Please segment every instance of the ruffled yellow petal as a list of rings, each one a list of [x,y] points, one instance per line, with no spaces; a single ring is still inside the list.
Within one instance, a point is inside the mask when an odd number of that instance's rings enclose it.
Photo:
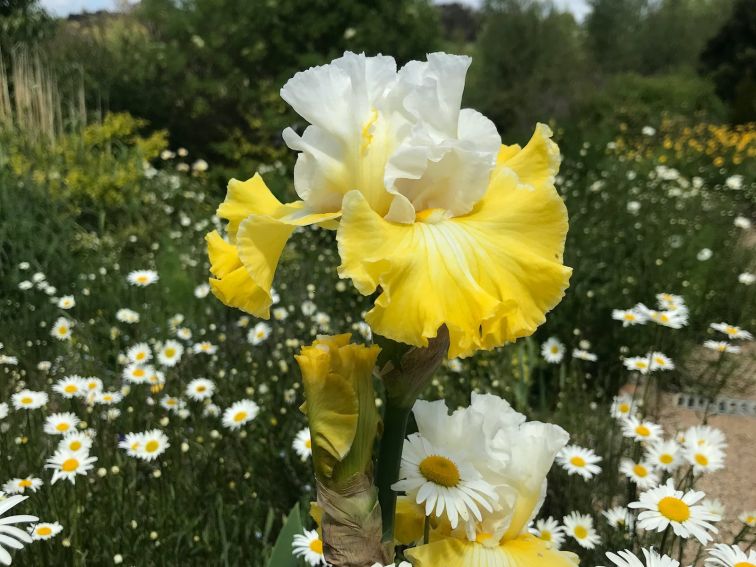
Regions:
[[[241,271],[226,279],[217,272],[226,270],[211,259],[211,263],[216,266],[212,273],[221,280],[211,280],[215,295],[226,304],[243,310],[258,317],[269,319],[269,310],[272,300],[270,291],[277,266],[286,243],[296,227],[314,224],[327,225],[330,229],[341,212],[310,214],[304,208],[304,203],[300,201],[283,205],[270,191],[257,173],[253,178],[243,182],[233,179],[229,182],[226,200],[219,206],[217,214],[228,221],[227,231],[232,244],[225,243],[221,237],[208,235],[209,255],[211,239],[216,251],[215,255],[218,263],[223,257],[237,269],[239,261],[246,271],[246,278]],[[222,248],[223,254],[216,253]],[[233,254],[229,247],[234,248]]]
[[[405,555],[412,561],[413,567],[437,567],[441,566],[458,567],[575,567],[578,563],[576,555],[551,549],[547,543],[532,536],[528,535],[516,539],[504,542],[498,546],[488,547],[479,543],[453,538],[449,538],[405,551]]]
[[[397,499],[395,516],[394,531],[394,537],[396,541],[403,545],[410,545],[422,539],[424,531],[424,525],[425,519],[424,508],[417,504],[412,500],[405,496],[399,496]]]
[[[359,291],[367,296],[380,287],[381,293],[365,319],[378,334],[415,346],[425,346],[443,324],[450,332],[449,357],[466,356],[480,349],[489,349],[530,334],[545,320],[545,313],[561,301],[572,271],[561,263],[568,223],[565,205],[552,186],[541,185],[533,191],[519,190],[517,177],[505,168],[495,171],[486,195],[468,215],[445,219],[441,210],[419,215],[416,223],[408,225],[388,222],[373,211],[358,192],[351,192],[344,198],[342,218],[337,236],[342,263],[339,269],[340,276],[351,278]]]
[[[558,172],[561,161],[561,156],[558,146],[551,140],[552,132],[547,125],[539,123],[533,135],[527,145],[522,150],[517,146],[503,146],[497,158],[497,167],[503,166],[514,171],[519,178],[519,182],[524,188],[533,189],[546,185],[553,185],[555,177]]]
[[[213,231],[206,236],[209,257],[211,264],[211,273],[216,277],[209,280],[212,292],[223,303],[257,316],[264,316],[267,312],[267,307],[261,311],[260,306],[265,305],[270,295],[256,284],[242,264],[236,247],[225,241],[217,232]]]

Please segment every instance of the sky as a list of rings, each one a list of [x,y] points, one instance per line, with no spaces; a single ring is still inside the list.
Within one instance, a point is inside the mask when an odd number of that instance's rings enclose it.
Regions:
[[[41,4],[50,12],[58,16],[64,16],[73,13],[79,13],[83,11],[111,10],[115,9],[118,4],[126,0],[41,0]],[[580,21],[588,11],[587,0],[554,0],[554,3],[560,8],[572,11]],[[475,5],[479,5],[482,0],[460,0],[464,3]]]

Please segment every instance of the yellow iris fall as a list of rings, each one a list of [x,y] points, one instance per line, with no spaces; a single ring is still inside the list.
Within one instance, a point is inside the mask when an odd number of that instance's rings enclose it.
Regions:
[[[358,186],[345,194],[338,211],[310,213],[302,201],[282,205],[257,175],[247,182],[231,181],[226,199],[217,214],[228,221],[228,241],[214,231],[207,236],[212,275],[211,288],[220,301],[260,317],[268,318],[274,274],[284,245],[296,226],[316,224],[332,229],[338,222],[337,240],[341,258],[340,277],[351,279],[359,292],[365,295],[380,292],[366,320],[377,334],[414,346],[426,346],[444,324],[450,335],[449,357],[468,356],[481,349],[488,350],[533,333],[548,312],[562,299],[572,271],[562,264],[568,221],[566,207],[553,186],[561,158],[547,126],[539,124],[527,146],[502,146],[484,196],[468,213],[456,216],[443,209],[418,210],[413,223],[391,222],[372,207]]]

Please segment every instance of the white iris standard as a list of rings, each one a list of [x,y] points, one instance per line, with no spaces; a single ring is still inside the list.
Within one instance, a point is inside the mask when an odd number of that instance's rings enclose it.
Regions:
[[[705,496],[704,492],[694,491],[683,492],[675,489],[674,480],[670,478],[665,485],[659,486],[641,494],[639,501],[630,503],[629,508],[642,510],[638,517],[638,527],[645,530],[654,530],[661,533],[670,525],[676,535],[684,539],[695,537],[702,545],[712,540],[711,532],[718,533],[712,522],[720,520],[718,516],[706,511],[704,507],[698,504]]]
[[[426,515],[434,515],[439,518],[447,516],[452,528],[456,528],[460,519],[466,522],[473,517],[478,521],[482,520],[481,508],[491,513],[498,498],[493,486],[486,482],[477,470],[465,460],[464,453],[454,454],[448,446],[443,448],[435,447],[418,433],[409,436],[404,443],[400,473],[400,480],[391,487],[395,490],[404,492],[419,504],[424,505]]]

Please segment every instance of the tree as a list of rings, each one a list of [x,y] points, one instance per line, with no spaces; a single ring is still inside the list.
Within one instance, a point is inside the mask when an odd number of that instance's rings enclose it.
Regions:
[[[52,28],[52,20],[44,10],[39,5],[38,0],[0,0],[0,49],[6,54],[18,44],[33,44],[43,39]]]
[[[640,44],[639,40],[644,18],[648,9],[648,0],[590,0],[591,11],[586,20],[587,44],[593,59],[601,71],[609,73],[618,72],[639,71],[641,64]]]

